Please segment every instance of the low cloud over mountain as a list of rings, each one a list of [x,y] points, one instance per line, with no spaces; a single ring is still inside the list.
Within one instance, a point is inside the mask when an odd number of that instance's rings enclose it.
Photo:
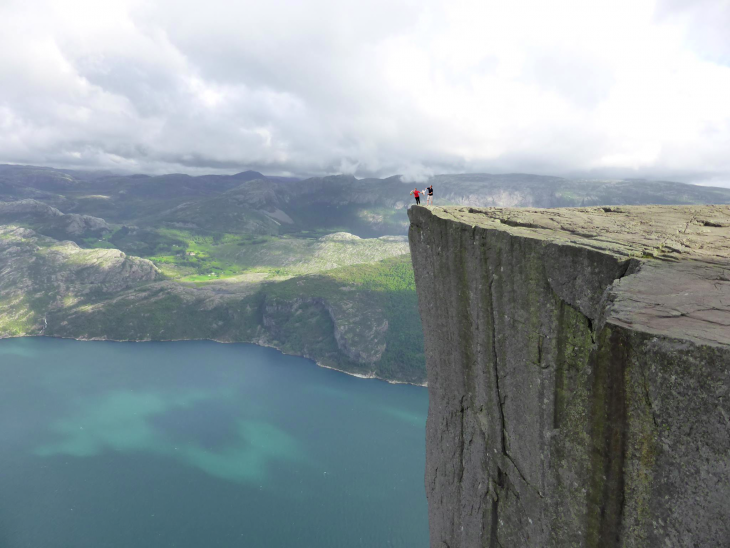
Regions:
[[[232,173],[246,169],[300,175],[345,172],[363,176],[402,173],[414,181],[438,172],[499,171],[659,177],[698,182],[730,182],[730,47],[725,33],[730,23],[730,3],[726,0],[687,2],[678,0],[556,1],[521,0],[513,2],[424,0],[274,1],[253,3],[114,0],[100,3],[83,0],[11,2],[0,4],[3,32],[0,36],[0,162],[153,172]]]

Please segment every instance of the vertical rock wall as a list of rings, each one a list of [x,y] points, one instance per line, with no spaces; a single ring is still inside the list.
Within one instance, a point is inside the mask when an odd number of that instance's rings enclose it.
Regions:
[[[594,241],[587,245],[556,236],[556,231],[524,219],[516,223],[507,210],[493,210],[483,223],[478,211],[461,208],[431,209],[411,208],[410,242],[425,336],[430,404],[427,432],[426,480],[432,547],[549,547],[730,546],[730,474],[730,344],[663,337],[631,325],[629,300],[614,290],[641,270],[643,251],[631,254]],[[730,307],[730,284],[722,289]],[[616,319],[614,310],[622,310],[623,319]]]

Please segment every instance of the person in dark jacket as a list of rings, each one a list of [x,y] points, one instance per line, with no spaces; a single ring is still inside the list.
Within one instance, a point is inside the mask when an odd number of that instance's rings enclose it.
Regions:
[[[431,183],[431,185],[427,187],[427,201],[426,205],[433,205],[433,186]]]

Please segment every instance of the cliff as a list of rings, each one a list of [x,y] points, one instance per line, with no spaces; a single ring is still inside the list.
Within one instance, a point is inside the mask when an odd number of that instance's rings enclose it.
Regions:
[[[411,208],[410,243],[425,337],[430,404],[427,431],[426,481],[432,546],[441,548],[506,547],[711,547],[730,546],[730,342],[730,206],[647,206],[541,210],[535,209]]]
[[[19,226],[0,225],[0,338],[39,335],[83,339],[132,341],[210,339],[225,342],[248,342],[275,347],[285,352],[310,358],[324,366],[360,376],[420,384],[425,382],[422,336],[412,271],[408,255],[376,260],[391,252],[408,251],[405,242],[379,240],[344,250],[331,240],[346,237],[338,234],[316,249],[315,261],[329,269],[310,274],[269,281],[266,272],[250,272],[231,278],[197,284],[177,281],[164,276],[153,262],[113,249],[84,249],[70,241],[58,241]],[[334,261],[358,260],[358,253],[374,262],[331,269]]]

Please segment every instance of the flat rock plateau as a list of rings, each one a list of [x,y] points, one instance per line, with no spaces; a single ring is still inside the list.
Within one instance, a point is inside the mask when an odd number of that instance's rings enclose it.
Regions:
[[[427,489],[432,548],[506,547],[730,547],[730,355],[730,206],[616,206],[564,209],[444,208],[411,207],[409,237],[425,336],[430,405],[427,432]]]

